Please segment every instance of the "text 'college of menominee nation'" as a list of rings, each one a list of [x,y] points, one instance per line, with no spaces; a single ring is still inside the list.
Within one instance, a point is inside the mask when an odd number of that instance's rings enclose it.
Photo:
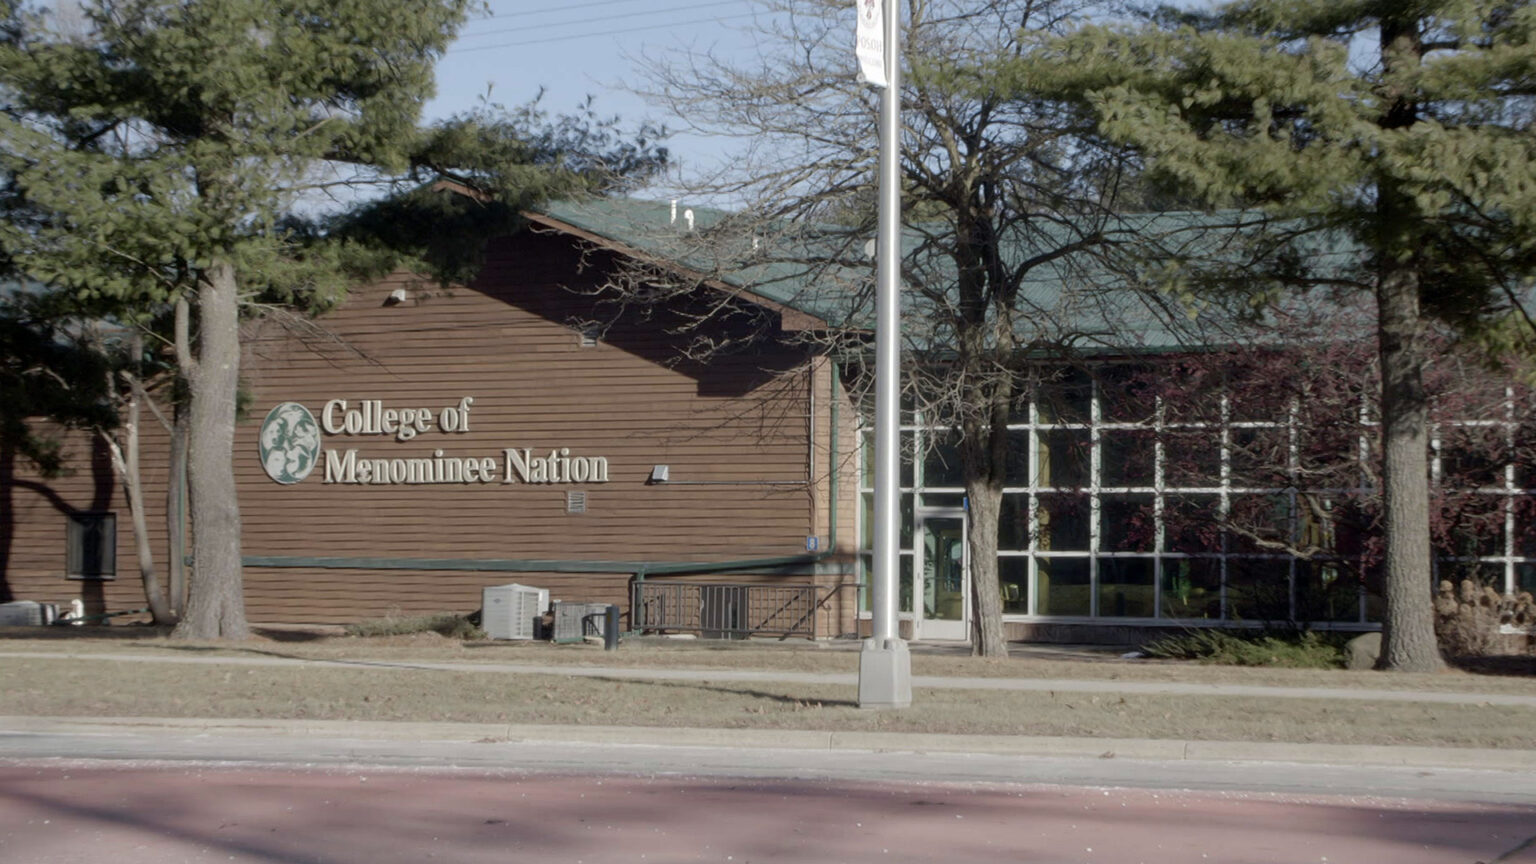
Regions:
[[[387,485],[522,483],[539,484],[608,482],[608,458],[573,456],[567,447],[554,447],[546,453],[528,448],[504,448],[500,457],[466,457],[450,455],[439,447],[428,456],[401,458],[371,458],[360,455],[357,447],[339,451],[327,448],[324,455],[324,483]],[[469,414],[475,398],[467,396],[437,412],[424,408],[386,408],[382,400],[360,400],[350,406],[346,399],[331,399],[322,410],[321,425],[326,435],[392,435],[397,442],[405,442],[432,431],[448,434],[461,434],[469,432]]]

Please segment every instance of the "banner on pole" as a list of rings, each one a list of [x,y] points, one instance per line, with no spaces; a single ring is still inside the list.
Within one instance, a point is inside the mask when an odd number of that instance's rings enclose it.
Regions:
[[[856,50],[860,79],[877,87],[886,87],[888,83],[885,68],[883,6],[885,0],[854,0],[857,7]]]

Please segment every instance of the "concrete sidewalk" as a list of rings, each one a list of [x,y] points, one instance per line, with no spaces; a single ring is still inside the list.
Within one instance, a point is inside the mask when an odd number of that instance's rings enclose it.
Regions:
[[[1536,788],[1536,750],[1313,744],[1266,742],[1057,737],[1053,736],[928,734],[890,732],[606,726],[547,726],[474,723],[397,722],[315,720],[132,717],[102,718],[0,716],[0,757],[25,757],[28,736],[135,736],[202,739],[348,741],[463,744],[540,743],[575,745],[755,750],[772,749],[805,751],[987,755],[1065,759],[1114,759],[1220,763],[1253,762],[1512,772],[1529,777]]]
[[[89,659],[119,662],[257,667],[320,667],[442,671],[559,676],[644,681],[776,682],[857,686],[857,673],[814,673],[772,670],[651,668],[588,665],[432,662],[376,659],[331,660],[278,657],[152,655],[108,652],[0,652],[0,659]],[[1536,695],[1353,688],[1292,687],[1174,682],[938,676],[912,676],[913,689],[955,689],[1066,693],[1244,697],[1510,706],[1536,708]]]

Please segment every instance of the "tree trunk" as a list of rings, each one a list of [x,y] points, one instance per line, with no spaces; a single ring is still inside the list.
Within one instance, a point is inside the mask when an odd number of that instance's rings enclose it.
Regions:
[[[1002,620],[1002,609],[997,550],[998,526],[1003,489],[984,483],[974,483],[967,479],[970,521],[968,534],[973,606],[972,629],[972,655],[991,657],[1007,657],[1008,651]]]
[[[178,349],[190,388],[189,449],[189,494],[192,514],[193,568],[186,614],[173,635],[187,639],[246,638],[249,634],[244,610],[241,559],[241,527],[233,465],[233,441],[239,374],[238,291],[233,263],[217,258],[204,273],[197,297],[198,332],[196,358],[192,359],[179,339]]]
[[[1420,300],[1423,284],[1413,259],[1422,239],[1417,227],[1422,217],[1410,194],[1388,172],[1377,181],[1376,230],[1382,252],[1377,274],[1378,330],[1382,388],[1383,506],[1386,606],[1379,669],[1428,673],[1444,667],[1434,630],[1432,563],[1429,531],[1428,398],[1422,377],[1426,362]],[[1380,46],[1384,78],[1390,82],[1384,93],[1386,109],[1379,123],[1386,130],[1406,130],[1420,122],[1419,107],[1400,81],[1423,63],[1422,35],[1416,13],[1404,7],[1382,16]]]
[[[169,602],[178,618],[185,614],[188,599],[186,557],[188,549],[186,523],[188,509],[186,499],[188,413],[184,405],[178,404],[173,406],[174,417],[171,431],[169,471],[166,488],[165,517],[169,555],[168,574]]]
[[[966,414],[962,424],[961,459],[969,503],[968,541],[972,591],[972,654],[985,657],[1006,657],[1008,652],[1002,619],[1002,608],[997,549],[998,530],[1007,452],[1007,416],[1013,390],[1006,381],[993,378],[985,388],[986,397],[976,412]]]
[[[126,417],[120,431],[124,439],[120,441],[103,432],[127,498],[135,545],[137,563],[146,602],[155,625],[172,625],[178,622],[160,585],[154,562],[145,514],[140,465],[140,432],[142,388],[135,379],[129,383]],[[137,332],[129,343],[135,364],[142,353],[142,337]]]
[[[172,421],[169,431],[170,437],[169,476],[166,483],[165,520],[170,561],[168,568],[169,602],[178,618],[185,615],[188,597],[186,557],[188,549],[186,524],[188,509],[186,500],[187,454],[189,415],[186,404],[186,379],[180,372],[187,364],[180,364],[171,399]],[[174,323],[177,347],[187,345],[190,312],[183,296],[176,301]]]
[[[1429,672],[1443,668],[1433,625],[1431,550],[1429,534],[1427,413],[1428,399],[1422,378],[1425,361],[1419,305],[1419,286],[1416,274],[1407,267],[1391,264],[1384,266],[1378,289],[1379,350],[1382,380],[1383,512],[1385,547],[1385,614],[1382,649],[1377,668],[1396,671]]]

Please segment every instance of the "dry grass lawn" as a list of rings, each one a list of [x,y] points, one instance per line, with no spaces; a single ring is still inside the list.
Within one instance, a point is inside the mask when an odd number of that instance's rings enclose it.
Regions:
[[[537,642],[452,640],[430,632],[365,638],[300,631],[257,630],[266,634],[241,643],[195,643],[168,640],[143,627],[61,628],[0,628],[0,652],[132,653],[149,655],[264,656],[336,660],[411,660],[439,663],[596,666],[640,668],[751,669],[829,673],[857,671],[858,643],[762,640],[730,641],[649,638],[624,642],[618,651],[608,652],[595,645],[559,645]],[[1453,669],[1434,675],[1389,674],[1363,671],[1239,667],[1156,660],[1122,660],[1112,651],[1095,654],[1096,660],[1060,659],[1024,648],[1006,659],[973,658],[951,649],[931,651],[919,646],[912,653],[913,675],[1199,683],[1536,695],[1536,658],[1508,658],[1526,663],[1491,664],[1490,668],[1518,674],[1480,674]]]
[[[16,629],[0,636],[0,653],[71,653],[80,659],[0,657],[0,714],[70,716],[244,717],[853,730],[1423,745],[1536,748],[1536,708],[1218,696],[1099,695],[975,690],[921,690],[910,709],[894,712],[861,712],[849,686],[788,683],[681,681],[645,682],[497,671],[430,671],[393,666],[348,668],[165,664],[87,659],[105,653],[151,656],[247,656],[514,664],[853,672],[858,652],[810,643],[633,642],[612,653],[593,646],[557,646],[520,643],[462,643],[431,634],[360,639],[348,637],[261,639],[239,644],[191,644],[117,633],[22,638]],[[1475,675],[1462,672],[1416,676],[1310,670],[1245,669],[1142,661],[1091,662],[1026,657],[989,661],[920,651],[913,654],[913,675],[1163,681],[1536,694],[1536,676]]]

